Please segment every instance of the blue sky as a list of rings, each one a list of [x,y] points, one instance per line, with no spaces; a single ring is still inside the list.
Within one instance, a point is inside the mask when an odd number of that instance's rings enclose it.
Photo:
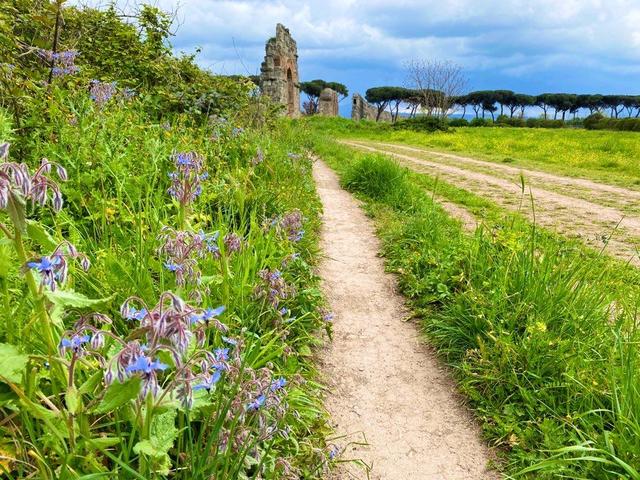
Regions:
[[[264,41],[275,33],[275,25],[279,22],[287,26],[298,43],[301,81],[321,78],[346,84],[351,92],[363,93],[368,87],[384,85],[403,85],[404,79],[403,62],[412,59],[437,59],[454,61],[464,67],[470,90],[487,89],[508,89],[531,94],[550,92],[640,94],[640,0],[274,0],[155,0],[160,7],[176,12],[177,31],[172,43],[177,51],[192,52],[200,47],[199,63],[220,74],[256,74],[264,54]]]

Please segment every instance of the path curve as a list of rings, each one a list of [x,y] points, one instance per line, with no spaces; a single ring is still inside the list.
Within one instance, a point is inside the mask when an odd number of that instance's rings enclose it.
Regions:
[[[467,169],[463,162],[455,166],[441,163],[436,160],[426,160],[415,155],[397,153],[362,141],[341,141],[346,145],[365,151],[385,154],[391,156],[415,171],[439,176],[449,183],[489,199],[510,210],[521,210],[531,217],[535,214],[531,208],[529,192],[534,196],[536,223],[571,237],[580,236],[586,244],[598,249],[604,248],[604,238],[608,242],[605,252],[636,265],[640,264],[637,247],[640,242],[640,217],[627,215],[619,209],[610,207],[580,198],[538,187],[528,187],[524,202],[521,201],[521,187],[515,180]],[[594,192],[594,197],[603,193]],[[565,177],[568,182],[575,180]],[[600,185],[604,188],[610,186]]]
[[[416,326],[406,320],[407,313],[401,296],[395,292],[395,279],[384,271],[383,261],[378,257],[380,246],[372,225],[351,195],[341,189],[336,174],[322,162],[316,161],[313,173],[324,209],[321,245],[325,256],[319,270],[325,294],[334,313],[334,338],[322,356],[321,363],[329,392],[325,401],[338,436],[337,444],[346,450],[342,456],[346,459],[360,459],[372,467],[370,478],[374,480],[464,480],[498,478],[485,467],[491,454],[480,438],[478,426],[456,393],[456,387],[444,367],[424,343]],[[339,480],[367,478],[366,472],[348,465],[338,475]],[[349,443],[367,441],[366,446]]]

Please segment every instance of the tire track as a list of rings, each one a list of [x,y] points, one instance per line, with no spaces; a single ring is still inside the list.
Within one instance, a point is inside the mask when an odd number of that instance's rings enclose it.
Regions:
[[[640,217],[628,216],[621,210],[580,198],[538,187],[532,186],[522,195],[520,183],[495,175],[465,168],[471,165],[488,164],[497,171],[521,171],[514,168],[447,154],[438,154],[454,158],[460,162],[458,166],[442,163],[436,160],[426,160],[415,155],[398,153],[370,142],[352,141],[342,141],[346,145],[365,151],[388,154],[415,171],[437,176],[454,185],[489,199],[508,210],[520,210],[541,225],[569,237],[577,237],[593,248],[600,249],[606,245],[606,252],[625,261],[639,264],[636,245],[640,243]],[[552,181],[592,188],[593,195],[620,195],[624,192],[640,198],[640,193],[608,185],[600,184],[586,180],[563,177],[527,170],[527,175],[533,173],[538,179],[553,177]],[[532,200],[536,210],[531,208]]]

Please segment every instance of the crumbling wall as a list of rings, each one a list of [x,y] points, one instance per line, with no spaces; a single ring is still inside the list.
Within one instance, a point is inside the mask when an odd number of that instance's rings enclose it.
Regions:
[[[300,117],[300,99],[297,46],[288,29],[281,24],[276,25],[276,36],[269,39],[265,47],[265,56],[261,66],[260,81],[260,87],[262,94],[268,96],[275,102],[285,106],[285,114],[290,117]]]
[[[356,93],[353,95],[352,104],[352,120],[358,121],[361,120],[371,120],[376,121],[377,113],[377,108],[367,102],[363,97]],[[392,120],[391,114],[386,110],[382,112],[378,121],[384,121],[391,122]]]
[[[332,88],[326,88],[322,90],[319,98],[318,111],[319,114],[325,116],[338,116],[339,112],[338,99],[338,94]]]

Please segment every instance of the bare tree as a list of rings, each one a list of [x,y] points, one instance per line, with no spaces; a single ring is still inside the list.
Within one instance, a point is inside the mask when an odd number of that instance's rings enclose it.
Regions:
[[[405,65],[407,86],[415,91],[419,98],[421,107],[425,110],[428,115],[435,115],[445,118],[454,104],[457,97],[463,94],[467,84],[467,80],[461,66],[450,61],[426,60],[415,59],[408,61]]]

